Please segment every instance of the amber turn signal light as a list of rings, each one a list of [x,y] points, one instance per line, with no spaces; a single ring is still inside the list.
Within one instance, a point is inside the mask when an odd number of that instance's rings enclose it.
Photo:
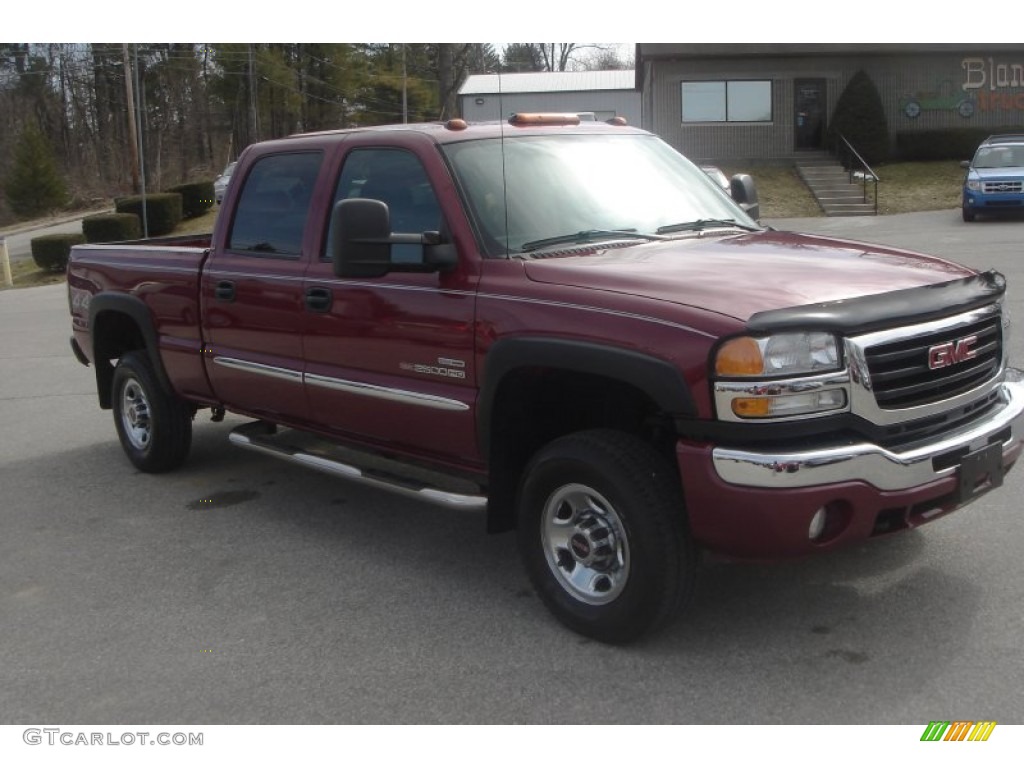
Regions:
[[[720,348],[716,357],[715,366],[716,374],[720,376],[746,376],[759,374],[763,372],[764,366],[763,358],[760,346],[755,339],[748,337],[740,337],[728,341]]]

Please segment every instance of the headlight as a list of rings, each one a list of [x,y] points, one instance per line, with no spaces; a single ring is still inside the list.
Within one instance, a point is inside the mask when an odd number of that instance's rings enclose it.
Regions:
[[[981,190],[981,182],[978,180],[968,180],[966,183],[967,190],[976,192]]]
[[[784,333],[762,338],[752,337],[740,337],[729,340],[719,349],[715,361],[715,373],[721,377],[772,377],[822,373],[839,369],[840,365],[838,341],[833,334],[822,332]]]

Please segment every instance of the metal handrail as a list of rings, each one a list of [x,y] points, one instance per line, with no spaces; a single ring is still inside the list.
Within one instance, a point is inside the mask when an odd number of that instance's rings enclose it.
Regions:
[[[857,160],[864,170],[863,177],[863,202],[867,203],[867,183],[869,179],[874,183],[874,214],[878,214],[878,196],[877,187],[879,178],[843,134],[837,133],[837,137],[841,140],[847,151],[842,153],[841,162],[848,172],[849,183],[853,183],[854,168],[853,157]]]

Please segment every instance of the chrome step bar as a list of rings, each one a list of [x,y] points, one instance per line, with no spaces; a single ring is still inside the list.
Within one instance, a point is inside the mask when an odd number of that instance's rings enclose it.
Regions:
[[[274,434],[272,425],[262,422],[251,422],[234,429],[229,435],[230,442],[238,446],[323,472],[364,485],[410,498],[435,504],[451,509],[469,511],[484,511],[487,504],[486,496],[444,490],[417,479],[399,476],[392,471],[362,467],[326,456],[314,454],[286,441],[288,433],[306,435],[287,430],[285,435]],[[417,468],[409,467],[411,474],[418,472]],[[398,466],[397,462],[388,462],[392,466]]]

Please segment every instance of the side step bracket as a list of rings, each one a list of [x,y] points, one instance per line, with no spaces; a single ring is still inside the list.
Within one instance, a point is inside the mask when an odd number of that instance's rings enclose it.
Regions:
[[[257,421],[237,427],[228,436],[233,444],[368,486],[453,509],[472,511],[484,511],[487,504],[487,498],[481,494],[478,486],[421,469],[338,446],[308,433],[285,429],[275,433],[268,429],[268,423]]]

